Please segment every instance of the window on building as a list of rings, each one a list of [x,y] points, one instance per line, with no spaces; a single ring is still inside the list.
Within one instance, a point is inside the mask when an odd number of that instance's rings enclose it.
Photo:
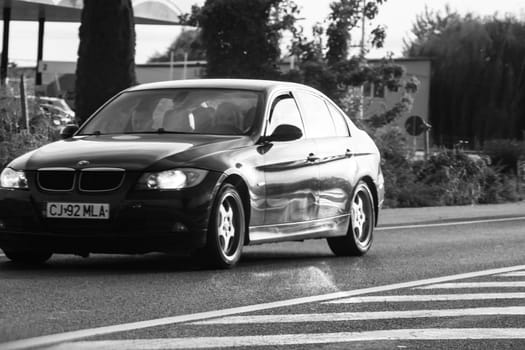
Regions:
[[[384,98],[385,96],[385,86],[382,84],[376,84],[378,83],[374,84],[374,97],[379,98]]]

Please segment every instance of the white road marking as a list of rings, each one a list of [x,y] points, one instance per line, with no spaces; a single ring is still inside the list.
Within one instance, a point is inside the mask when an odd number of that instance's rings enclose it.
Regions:
[[[521,306],[511,306],[509,307],[467,308],[457,309],[412,310],[408,311],[388,311],[366,312],[315,313],[299,314],[279,314],[261,315],[233,316],[210,320],[194,322],[190,324],[198,325],[233,324],[257,324],[286,323],[325,322],[331,322],[369,320],[402,319],[419,318],[476,316],[499,315],[525,315],[525,307]]]
[[[375,229],[377,231],[392,230],[407,229],[422,228],[441,227],[461,225],[467,225],[484,223],[488,223],[505,222],[514,221],[525,220],[525,216],[519,216],[521,217],[503,218],[497,219],[475,220],[465,221],[451,222],[428,224],[414,224],[410,225],[390,226],[382,227],[380,226]]]
[[[302,304],[326,301],[373,293],[379,293],[398,289],[409,288],[432,284],[504,273],[525,269],[525,265],[511,266],[513,267],[498,268],[474,272],[439,277],[367,288],[332,293],[320,295],[252,305],[212,311],[161,318],[85,329],[41,336],[4,343],[0,343],[0,349],[5,350],[11,350],[26,349],[36,347],[41,347],[84,338],[122,332],[161,326],[191,322],[243,313],[252,312]]]
[[[486,300],[509,299],[525,299],[525,293],[472,293],[468,294],[441,294],[419,295],[399,295],[377,296],[373,296],[355,297],[324,302],[326,304],[346,304],[369,303],[398,302],[415,302],[438,301],[448,301],[471,300]]]
[[[515,272],[506,273],[502,274],[496,275],[496,277],[525,277],[525,271],[517,271]]]
[[[473,288],[521,288],[525,287],[525,281],[511,281],[509,282],[468,282],[448,283],[434,284],[427,286],[423,286],[415,287],[415,289],[450,289]]]
[[[48,350],[149,350],[221,348],[234,347],[303,345],[376,341],[444,340],[472,340],[525,339],[525,328],[446,328],[442,329],[404,329],[358,332],[325,333],[240,336],[214,337],[145,339],[71,342],[45,349]]]

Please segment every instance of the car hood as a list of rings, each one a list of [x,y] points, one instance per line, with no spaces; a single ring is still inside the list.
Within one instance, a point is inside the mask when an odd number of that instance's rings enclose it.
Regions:
[[[142,170],[150,168],[159,168],[178,165],[216,153],[238,148],[248,145],[252,140],[246,136],[221,136],[199,135],[115,135],[83,136],[52,143],[42,147],[18,159],[11,164],[13,168],[29,170],[52,167],[84,168],[89,167],[116,167],[131,170]]]

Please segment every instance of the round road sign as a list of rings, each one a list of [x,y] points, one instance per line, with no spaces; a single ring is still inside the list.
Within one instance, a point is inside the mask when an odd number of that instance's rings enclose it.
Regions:
[[[412,135],[413,136],[417,136],[429,129],[431,128],[431,125],[427,123],[419,116],[411,116],[406,120],[405,124],[405,128],[408,134]]]

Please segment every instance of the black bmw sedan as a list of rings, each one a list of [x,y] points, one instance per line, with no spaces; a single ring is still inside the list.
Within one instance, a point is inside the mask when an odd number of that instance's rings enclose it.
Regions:
[[[98,110],[80,127],[69,125],[62,132],[63,140],[49,144],[17,158],[4,168],[0,177],[0,247],[13,262],[30,263],[44,262],[54,253],[75,254],[87,257],[91,253],[192,252],[217,267],[230,268],[239,261],[243,246],[271,242],[326,238],[331,249],[337,255],[362,255],[369,250],[384,192],[379,153],[372,139],[361,130],[330,100],[317,90],[298,84],[257,80],[189,80],[140,85],[121,92]]]

